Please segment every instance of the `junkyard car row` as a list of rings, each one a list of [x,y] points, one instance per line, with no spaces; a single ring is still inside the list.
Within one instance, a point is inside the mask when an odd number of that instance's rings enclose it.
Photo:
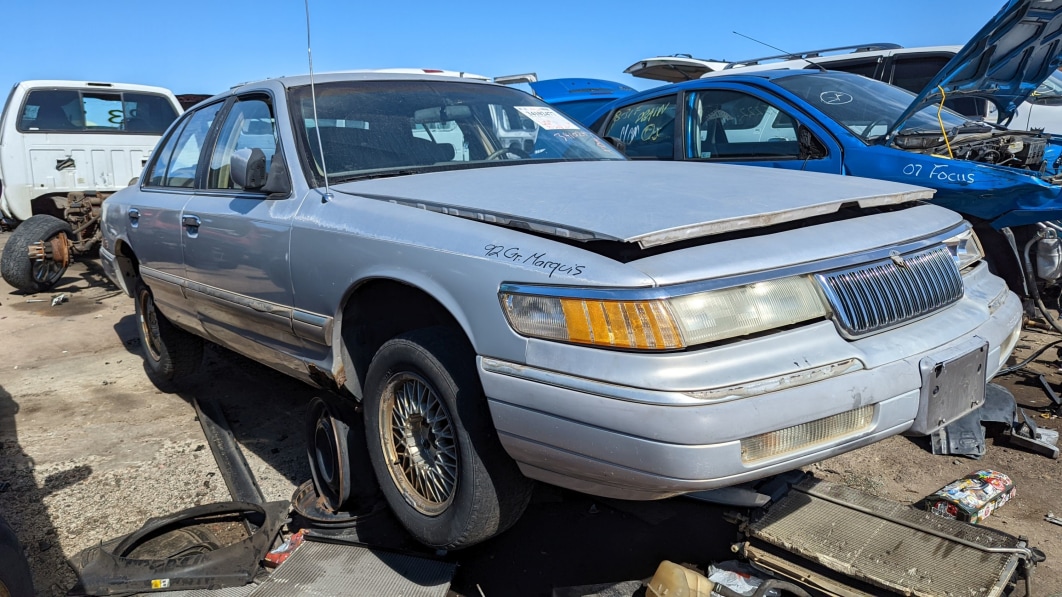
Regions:
[[[531,479],[610,498],[651,500],[735,484],[806,465],[900,433],[927,435],[981,406],[986,382],[1007,362],[1022,327],[1021,276],[1009,284],[992,272],[975,230],[1030,226],[1062,215],[1056,182],[1061,144],[1045,133],[998,130],[938,109],[929,91],[919,96],[846,72],[738,70],[628,96],[586,118],[593,131],[527,93],[488,82],[427,74],[354,72],[246,83],[199,103],[170,124],[134,185],[92,205],[102,211],[101,261],[108,276],[134,299],[146,364],[159,379],[175,379],[196,371],[206,339],[362,404],[372,468],[389,505],[412,535],[429,546],[459,549],[485,540],[515,524],[530,499]],[[66,227],[45,230],[28,283],[54,284]],[[1037,53],[1053,69],[1059,59]],[[1013,96],[1028,85],[1019,76]]]

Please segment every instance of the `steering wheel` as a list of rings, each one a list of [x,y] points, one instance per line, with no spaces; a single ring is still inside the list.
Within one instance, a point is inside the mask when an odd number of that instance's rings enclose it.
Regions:
[[[485,158],[485,161],[500,159],[502,155],[510,154],[514,155],[522,159],[526,159],[530,157],[528,153],[521,149],[512,146],[510,147],[504,147],[493,152]]]
[[[866,126],[860,134],[860,137],[866,139],[871,131],[879,124],[888,126],[889,122],[887,119],[876,119]]]

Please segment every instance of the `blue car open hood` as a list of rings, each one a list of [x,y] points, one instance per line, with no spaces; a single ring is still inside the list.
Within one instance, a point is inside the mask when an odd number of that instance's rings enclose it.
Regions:
[[[941,70],[917,96],[915,100],[888,131],[887,138],[902,127],[912,115],[928,106],[938,104],[942,101],[941,87],[948,98],[977,97],[988,99],[996,105],[1001,123],[1008,122],[1019,105],[1062,64],[1062,0],[1009,0],[1004,6]]]

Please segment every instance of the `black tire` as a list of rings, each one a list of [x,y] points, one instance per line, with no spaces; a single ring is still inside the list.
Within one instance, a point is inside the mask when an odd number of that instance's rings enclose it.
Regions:
[[[366,377],[365,412],[367,442],[370,456],[382,492],[399,521],[420,542],[436,548],[455,549],[471,546],[503,532],[518,520],[530,498],[533,482],[521,475],[516,465],[500,446],[475,369],[475,354],[462,333],[448,328],[434,327],[405,333],[385,343],[373,358]],[[414,449],[410,451],[405,439],[413,439]],[[402,429],[402,436],[397,438],[394,429]]]
[[[4,520],[0,517],[0,597],[31,597],[35,595],[30,569],[16,535]]]
[[[194,373],[202,362],[203,354],[203,339],[174,326],[156,307],[151,291],[141,279],[137,278],[134,287],[135,310],[138,332],[146,368],[153,375],[165,381],[172,381]]]
[[[32,244],[42,241],[47,241],[64,232],[69,238],[73,235],[70,224],[51,215],[35,215],[23,222],[16,228],[7,241],[0,262],[0,272],[7,283],[19,290],[28,294],[47,291],[56,285],[62,278],[67,268],[59,266],[54,261],[34,262],[28,257],[27,248]]]

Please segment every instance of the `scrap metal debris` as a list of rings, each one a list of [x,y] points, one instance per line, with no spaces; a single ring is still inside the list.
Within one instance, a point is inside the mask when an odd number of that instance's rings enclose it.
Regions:
[[[68,296],[64,293],[52,297],[51,302],[51,306],[53,307],[63,303],[68,302]]]

